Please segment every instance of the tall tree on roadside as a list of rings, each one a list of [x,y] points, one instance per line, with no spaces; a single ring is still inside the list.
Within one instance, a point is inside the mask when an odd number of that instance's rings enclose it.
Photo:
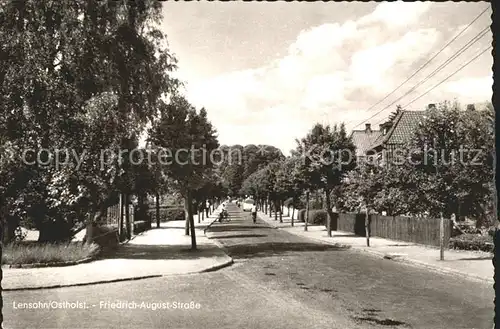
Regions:
[[[199,112],[182,96],[176,95],[170,99],[170,103],[161,105],[158,119],[152,126],[149,132],[149,140],[158,151],[164,162],[163,171],[171,178],[176,189],[181,193],[185,201],[186,223],[186,235],[191,235],[192,249],[197,249],[192,205],[193,201],[193,191],[203,186],[206,174],[214,165],[210,156],[219,146],[215,130],[208,120],[206,110],[202,108]]]
[[[421,122],[408,146],[413,152],[412,160],[415,164],[414,170],[427,177],[425,184],[421,184],[420,188],[425,190],[428,196],[429,204],[429,211],[432,216],[437,216],[441,211],[447,219],[452,214],[459,216],[483,217],[486,205],[491,198],[491,183],[493,176],[494,135],[494,126],[491,119],[493,113],[488,109],[481,111],[463,111],[457,103],[443,102],[434,110],[429,110],[426,119]]]
[[[308,180],[311,186],[324,192],[326,200],[325,207],[328,214],[327,223],[328,236],[331,236],[331,221],[333,217],[330,196],[333,188],[341,184],[343,177],[356,166],[355,157],[355,147],[351,140],[347,135],[344,123],[339,126],[334,125],[333,128],[328,125],[316,124],[306,136],[299,141],[296,151],[302,158],[302,165],[304,177]]]

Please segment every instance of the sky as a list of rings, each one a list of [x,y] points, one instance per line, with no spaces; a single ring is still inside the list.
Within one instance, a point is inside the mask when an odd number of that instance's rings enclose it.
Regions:
[[[349,131],[364,128],[366,119],[376,129],[399,104],[408,110],[423,110],[427,104],[456,99],[462,104],[487,102],[492,96],[492,56],[490,49],[446,81],[440,82],[493,43],[491,30],[431,78],[426,77],[491,24],[491,8],[488,2],[412,2],[317,2],[164,2],[163,7],[163,20],[161,28],[167,35],[170,50],[175,54],[179,67],[175,75],[186,83],[183,93],[196,108],[206,107],[210,120],[217,130],[220,143],[227,145],[266,144],[278,147],[286,154],[296,146],[295,139],[305,136],[315,123],[334,124],[344,123]],[[487,7],[483,15],[418,73],[386,99],[381,101],[430,59]],[[416,100],[420,96],[436,85],[435,89]]]

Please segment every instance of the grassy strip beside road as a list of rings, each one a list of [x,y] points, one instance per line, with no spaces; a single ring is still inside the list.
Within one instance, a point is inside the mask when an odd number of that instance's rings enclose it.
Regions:
[[[6,245],[3,250],[2,260],[2,264],[6,264],[14,266],[28,264],[66,263],[76,262],[95,257],[97,256],[100,250],[99,246],[96,244],[83,244],[80,242],[72,243],[52,244],[48,243],[43,244],[35,243],[17,243]]]

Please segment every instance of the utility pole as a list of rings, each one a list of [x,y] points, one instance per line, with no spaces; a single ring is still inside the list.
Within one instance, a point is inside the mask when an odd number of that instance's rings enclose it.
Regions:
[[[442,207],[444,206],[440,204],[441,211],[440,212],[440,260],[443,261],[444,259],[444,221]],[[439,181],[439,171],[437,150],[436,143],[436,138],[434,138],[434,148],[435,154],[434,163],[436,171],[436,176],[438,183]]]

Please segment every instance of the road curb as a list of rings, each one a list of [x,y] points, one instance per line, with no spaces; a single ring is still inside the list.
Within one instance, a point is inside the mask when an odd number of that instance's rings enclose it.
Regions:
[[[101,280],[97,281],[80,283],[70,284],[64,284],[45,286],[31,287],[9,288],[3,288],[2,291],[23,291],[34,290],[53,289],[69,287],[75,287],[102,284],[120,282],[128,281],[132,281],[145,279],[162,277],[166,275],[148,275],[146,276],[141,276],[126,278],[122,278],[106,280]]]
[[[200,273],[214,272],[215,271],[228,267],[234,264],[234,261],[231,256],[225,255],[231,259],[221,264],[212,266],[212,267],[205,269],[199,272]]]
[[[384,257],[386,259],[392,260],[396,262],[399,262],[421,268],[425,268],[432,271],[453,276],[457,276],[466,279],[480,281],[485,283],[489,283],[493,284],[494,282],[493,276],[490,280],[486,278],[480,276],[468,274],[455,270],[447,268],[445,269],[435,266],[427,264],[427,263],[416,260],[411,259],[404,257],[391,258],[387,258],[388,254],[385,254]]]
[[[230,258],[230,262],[231,262],[228,266],[233,264],[234,263],[234,259],[231,257],[229,252],[226,246],[218,241],[217,242],[217,238],[207,236],[205,232],[205,237],[211,241],[219,248],[223,251],[226,256]],[[225,265],[224,267],[226,267]]]
[[[37,290],[52,289],[72,287],[87,286],[93,285],[113,283],[129,281],[134,281],[153,278],[157,278],[173,276],[184,275],[191,275],[201,273],[213,272],[232,265],[234,264],[234,260],[226,254],[229,260],[212,266],[207,267],[201,270],[182,273],[164,274],[159,274],[139,276],[130,277],[105,280],[100,280],[96,281],[79,283],[69,284],[65,284],[51,285],[31,287],[7,288],[3,288],[2,291],[24,291]]]

